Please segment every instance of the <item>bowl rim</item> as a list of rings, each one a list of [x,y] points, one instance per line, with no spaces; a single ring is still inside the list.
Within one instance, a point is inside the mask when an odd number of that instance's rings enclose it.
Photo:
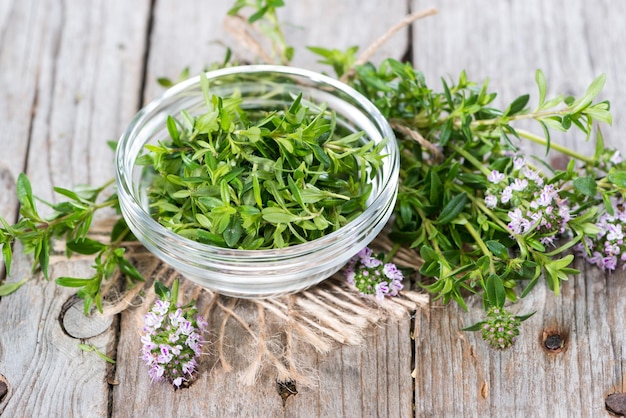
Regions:
[[[335,231],[314,240],[281,248],[248,250],[215,246],[197,241],[182,236],[162,225],[146,212],[135,194],[131,174],[125,172],[125,153],[123,149],[130,146],[130,140],[150,117],[156,114],[162,103],[192,87],[200,85],[200,74],[173,86],[152,100],[138,111],[120,137],[115,156],[115,167],[116,181],[123,217],[130,211],[140,215],[142,227],[150,231],[151,238],[154,242],[154,235],[169,243],[183,243],[186,249],[199,254],[215,256],[224,260],[241,262],[246,260],[257,261],[295,258],[334,245],[339,245],[348,237],[359,232],[376,211],[389,205],[389,200],[395,201],[397,193],[399,170],[399,150],[393,130],[386,119],[370,100],[347,84],[320,73],[296,67],[276,65],[259,64],[230,67],[203,72],[209,81],[226,76],[241,74],[275,73],[305,78],[315,84],[326,84],[347,95],[358,103],[363,113],[368,115],[375,121],[376,128],[381,131],[382,138],[386,138],[391,152],[387,155],[391,160],[390,176],[384,178],[378,193],[362,213],[345,225]],[[394,190],[389,193],[385,193],[390,184],[395,179]],[[128,203],[131,207],[125,207]]]

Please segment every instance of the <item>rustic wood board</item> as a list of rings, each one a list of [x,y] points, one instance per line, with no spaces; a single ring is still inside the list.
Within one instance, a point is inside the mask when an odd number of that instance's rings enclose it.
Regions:
[[[0,86],[0,124],[3,128],[0,138],[2,177],[2,214],[14,219],[17,208],[14,183],[20,171],[24,171],[31,177],[34,193],[48,200],[52,200],[52,185],[71,187],[83,183],[99,184],[113,177],[113,156],[105,141],[115,139],[136,111],[140,91],[149,1],[126,2],[122,0],[90,2],[74,1],[41,1],[4,1],[0,7]],[[116,321],[108,321],[105,328],[93,326],[89,320],[71,326],[95,331],[92,335],[76,333],[86,339],[76,338],[64,331],[59,320],[73,291],[61,288],[36,276],[15,294],[0,300],[0,373],[9,388],[0,405],[0,414],[7,417],[58,416],[109,417],[109,386],[106,379],[110,367],[92,353],[83,353],[78,346],[78,342],[85,341],[104,352],[114,352],[116,337]],[[51,275],[85,277],[90,274],[90,261],[65,262],[60,260],[51,266]],[[31,276],[30,259],[17,255],[9,282]]]
[[[489,351],[476,335],[458,331],[481,317],[479,302],[471,303],[469,315],[452,306],[434,306],[416,316],[413,330],[410,319],[371,330],[363,347],[340,347],[326,356],[300,346],[318,386],[302,387],[283,404],[272,376],[263,376],[254,388],[242,388],[235,373],[227,373],[218,366],[203,372],[191,388],[175,392],[166,385],[152,385],[139,358],[140,313],[137,309],[104,320],[82,320],[75,306],[67,310],[72,293],[36,277],[16,293],[0,300],[0,379],[8,382],[8,392],[0,401],[2,416],[191,416],[509,416],[605,416],[604,399],[609,392],[626,390],[625,272],[606,276],[580,265],[584,273],[569,282],[558,299],[541,287],[515,307],[521,313],[538,310],[526,324],[516,349],[505,353]],[[52,199],[52,185],[71,187],[80,183],[100,183],[113,176],[113,162],[105,141],[118,137],[142,101],[150,100],[163,90],[154,81],[160,76],[175,78],[186,65],[194,74],[225,54],[221,43],[235,47],[235,41],[220,25],[230,2],[186,1],[184,6],[172,0],[95,2],[38,0],[0,2],[0,213],[11,220],[16,218],[15,180],[20,170],[29,173],[36,195]],[[489,78],[505,104],[526,91],[534,93],[534,68],[544,69],[552,92],[580,93],[597,73],[607,72],[606,97],[612,100],[616,127],[603,131],[611,144],[623,147],[619,132],[624,123],[626,54],[622,46],[626,6],[621,2],[553,1],[466,2],[450,0],[412,0],[411,10],[437,6],[441,13],[418,23],[413,31],[413,57],[430,82],[466,69],[473,79]],[[293,65],[321,70],[314,55],[301,49],[306,44],[338,48],[359,44],[362,49],[409,10],[407,1],[291,1],[281,15],[294,23],[285,29],[290,42],[300,50]],[[89,260],[67,262],[56,256],[51,275],[88,275]],[[403,30],[375,57],[405,57],[409,43]],[[566,335],[566,351],[547,354],[541,347],[545,332]],[[86,342],[117,359],[114,367],[78,349],[78,342]],[[18,256],[9,282],[31,276],[28,258]],[[567,134],[562,141],[587,153],[592,147]],[[410,379],[415,365],[417,380]],[[414,350],[410,335],[415,334]]]
[[[604,405],[607,394],[626,391],[626,307],[624,271],[607,275],[579,263],[582,273],[564,286],[562,295],[558,298],[539,285],[528,298],[513,307],[521,314],[537,310],[536,314],[523,325],[522,334],[515,348],[506,352],[490,351],[476,334],[460,332],[460,328],[481,320],[481,306],[476,300],[467,315],[455,306],[434,306],[426,315],[417,317],[415,355],[418,372],[415,386],[416,412],[418,416],[511,416],[591,417],[608,416]],[[605,1],[520,1],[496,2],[489,1],[415,0],[412,7],[437,6],[439,15],[421,22],[415,27],[413,43],[415,62],[434,87],[441,76],[456,79],[463,68],[470,78],[479,81],[489,78],[492,90],[500,92],[500,103],[505,105],[521,94],[531,93],[531,100],[538,98],[533,76],[536,69],[541,68],[546,75],[550,92],[581,95],[594,77],[606,72],[607,82],[603,97],[611,100],[614,122],[613,128],[602,127],[606,142],[626,153],[622,137],[626,121],[626,83],[624,77],[626,58],[623,40],[626,35],[626,3]],[[559,353],[548,353],[542,349],[545,333],[566,335],[565,350]],[[582,135],[555,136],[560,142],[590,155],[593,151],[593,143],[585,143]],[[535,146],[532,150],[542,156],[543,150]]]

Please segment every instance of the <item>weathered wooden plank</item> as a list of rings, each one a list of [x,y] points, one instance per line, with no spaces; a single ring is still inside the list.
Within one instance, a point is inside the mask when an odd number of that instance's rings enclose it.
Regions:
[[[52,185],[72,187],[80,183],[100,183],[114,176],[112,154],[105,141],[116,138],[137,109],[149,2],[102,1],[85,3],[80,1],[63,2],[39,0],[3,2],[0,11],[1,32],[0,69],[0,123],[1,165],[9,174],[2,176],[2,187],[11,198],[2,202],[2,214],[14,219],[17,206],[13,184],[18,171],[25,170],[31,179],[35,194],[49,200],[52,196]],[[60,319],[74,290],[62,289],[52,282],[45,282],[38,274],[17,292],[0,300],[0,317],[2,321],[2,337],[0,341],[0,372],[8,383],[9,391],[0,404],[0,413],[4,416],[107,416],[109,389],[106,379],[111,367],[92,353],[82,353],[77,344],[83,341],[111,354],[116,340],[115,324],[96,327],[86,318],[84,325],[89,334],[79,333],[73,328],[68,329],[74,336],[62,330]],[[58,260],[51,267],[51,277],[66,276],[87,277],[90,273],[89,260],[66,262]],[[32,276],[29,258],[17,255],[9,282]],[[83,327],[74,321],[73,326]],[[16,254],[22,249],[17,245]]]
[[[233,49],[235,58],[248,61],[261,62],[253,56],[224,28],[223,21],[226,13],[234,2],[217,2],[211,5],[210,11],[206,11],[206,3],[195,1],[186,3],[184,8],[174,1],[163,1],[156,4],[147,72],[145,100],[153,98],[164,90],[154,82],[159,77],[168,77],[175,80],[185,66],[190,68],[190,74],[196,74],[210,65],[223,60],[227,45]],[[287,43],[297,48],[292,65],[308,69],[333,73],[330,67],[318,63],[319,57],[307,50],[304,46],[317,46],[342,50],[355,45],[362,51],[405,15],[408,6],[405,1],[386,2],[381,0],[362,2],[355,0],[335,2],[329,0],[319,1],[310,1],[289,2],[285,8],[279,10]],[[376,63],[386,57],[402,57],[408,49],[408,31],[400,32],[380,49],[373,59]]]
[[[0,146],[2,150],[0,161],[0,213],[12,222],[16,218],[17,202],[15,195],[15,183],[17,176],[25,167],[31,124],[31,114],[35,103],[37,85],[32,77],[24,77],[25,74],[35,74],[38,60],[41,53],[41,44],[38,40],[43,30],[42,24],[45,19],[45,14],[41,9],[34,7],[28,2],[7,1],[0,4],[0,66],[2,70],[0,78],[0,116],[3,128],[0,134]],[[25,27],[34,27],[32,31],[21,30]]]
[[[625,390],[626,358],[626,334],[624,324],[626,313],[624,271],[608,275],[580,264],[583,272],[564,286],[561,296],[556,298],[543,286],[537,286],[529,297],[513,306],[513,310],[523,313],[538,311],[523,327],[522,334],[514,349],[506,352],[495,352],[488,349],[477,334],[460,332],[459,329],[482,319],[480,302],[475,300],[468,314],[453,306],[434,306],[427,314],[416,319],[416,366],[418,370],[415,386],[416,412],[417,416],[579,416],[590,417],[605,416],[604,399],[608,393]],[[626,17],[626,5],[620,2],[599,1],[592,3],[581,1],[516,1],[502,2],[422,1],[413,1],[414,8],[436,5],[440,10],[439,16],[420,22],[415,29],[414,52],[417,66],[424,71],[429,82],[436,87],[439,76],[456,78],[462,69],[466,69],[470,78],[480,81],[488,76],[493,90],[501,94],[500,104],[506,104],[525,92],[537,97],[534,76],[535,68],[541,68],[547,76],[550,92],[580,95],[594,77],[603,72],[607,73],[607,86],[603,96],[611,100],[615,123],[613,128],[602,128],[607,142],[625,152],[621,138],[624,116],[626,86],[623,73],[625,55],[621,43],[626,31],[622,23]],[[558,333],[566,338],[564,351],[550,354],[542,348],[545,336]],[[593,144],[582,142],[581,135],[568,134],[555,139],[585,153],[592,153]]]

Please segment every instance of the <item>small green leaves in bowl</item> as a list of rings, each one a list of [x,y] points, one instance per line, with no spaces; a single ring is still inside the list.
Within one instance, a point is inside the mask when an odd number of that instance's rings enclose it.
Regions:
[[[370,182],[382,164],[385,141],[376,144],[366,139],[364,133],[350,131],[336,123],[335,115],[324,106],[307,102],[300,93],[287,108],[279,109],[244,106],[243,100],[236,93],[229,97],[210,95],[207,80],[203,78],[202,83],[207,112],[194,116],[183,110],[179,118],[167,117],[168,137],[157,144],[145,145],[149,152],[140,157],[138,163],[147,167],[151,180],[148,192],[151,214],[159,223],[186,238],[210,245],[247,250],[281,248],[314,240],[339,229],[364,211],[372,188]]]

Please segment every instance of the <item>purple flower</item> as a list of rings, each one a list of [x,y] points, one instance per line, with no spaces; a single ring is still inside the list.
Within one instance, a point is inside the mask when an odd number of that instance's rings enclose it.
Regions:
[[[402,282],[404,278],[402,273],[394,263],[384,263],[381,256],[376,255],[367,247],[350,260],[345,270],[346,279],[350,285],[355,286],[360,293],[366,295],[375,295],[377,299],[382,300],[386,296],[396,296],[403,288]]]
[[[392,280],[403,280],[403,274],[398,270],[396,265],[392,263],[386,263],[383,267],[383,271],[386,277]]]
[[[180,387],[184,380],[183,377],[179,377],[175,379],[172,382],[173,385],[178,388]]]
[[[488,180],[492,183],[496,184],[504,180],[505,178],[505,174],[501,173],[497,170],[493,170],[487,177]]]
[[[169,311],[170,303],[169,301],[165,301],[158,299],[153,306],[152,311],[156,314],[160,316],[163,316]]]
[[[501,202],[504,204],[508,203],[511,200],[512,196],[512,190],[510,186],[506,186],[502,192],[501,197]]]
[[[518,178],[514,180],[514,181],[510,186],[511,190],[521,192],[519,191],[524,191],[528,186],[528,181],[525,179],[520,179]]]
[[[374,268],[380,266],[382,263],[382,261],[376,258],[372,257],[363,257],[362,259],[361,257],[361,262],[365,267],[370,268]]]
[[[609,255],[611,256],[607,256],[602,259],[602,269],[610,271],[615,270],[615,269],[617,265],[617,257],[613,255]]]
[[[141,338],[142,346],[142,359],[149,368],[149,374],[153,382],[166,380],[178,388],[185,382],[190,380],[183,375],[192,375],[197,369],[197,359],[202,353],[202,334],[206,333],[208,324],[203,317],[196,315],[196,308],[189,305],[183,308],[174,306],[167,300],[157,300],[145,317],[144,333]]]
[[[609,161],[614,164],[620,164],[623,160],[622,158],[619,150],[616,150],[612,156],[611,157]]]
[[[526,226],[528,224],[528,220],[524,218],[521,211],[519,207],[507,213],[510,219],[509,225],[507,225],[513,234],[519,235],[525,232]]]
[[[380,282],[375,285],[375,290],[376,298],[379,300],[383,300],[385,295],[389,294],[389,287],[387,282]]]
[[[485,205],[489,208],[495,208],[498,202],[498,201],[497,197],[493,195],[488,193],[485,197]]]
[[[526,166],[523,170],[523,174],[525,178],[536,183],[539,187],[543,185],[543,179],[539,174],[537,171],[533,170]]]
[[[600,215],[595,225],[598,231],[597,235],[590,237],[585,237],[585,245],[580,245],[575,248],[578,254],[582,255],[588,262],[606,271],[613,271],[619,267],[626,268],[626,258],[624,255],[626,252],[625,234],[623,224],[626,219],[626,205],[623,198],[614,198],[610,201],[613,207],[613,216],[606,212]],[[587,252],[593,250],[590,254]]]

